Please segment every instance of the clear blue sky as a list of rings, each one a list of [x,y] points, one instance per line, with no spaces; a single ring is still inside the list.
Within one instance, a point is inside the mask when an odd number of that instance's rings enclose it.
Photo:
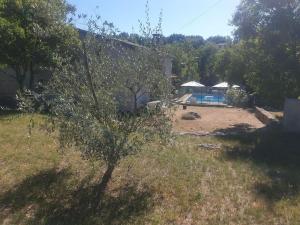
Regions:
[[[163,11],[163,35],[169,35],[175,33],[180,33],[188,35],[201,35],[206,38],[215,35],[231,35],[233,27],[228,24],[240,0],[149,0],[150,14],[153,24],[156,24],[161,10]],[[90,15],[100,15],[102,19],[113,23],[119,30],[131,33],[133,31],[137,33],[139,32],[138,19],[145,19],[145,6],[146,0],[68,0],[68,2],[76,6],[78,12]],[[79,27],[84,28],[84,25],[77,23]]]

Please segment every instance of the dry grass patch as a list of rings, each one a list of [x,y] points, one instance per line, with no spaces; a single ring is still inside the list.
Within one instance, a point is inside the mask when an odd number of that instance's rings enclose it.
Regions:
[[[63,154],[59,153],[58,146],[55,136],[50,137],[36,126],[31,136],[28,137],[27,127],[30,117],[22,115],[1,116],[0,124],[0,224],[188,224],[244,224],[300,224],[299,167],[296,163],[299,156],[292,151],[298,143],[297,139],[292,139],[285,149],[287,153],[285,157],[279,154],[278,149],[284,146],[279,139],[286,141],[287,137],[275,136],[281,134],[272,134],[278,141],[272,145],[268,140],[257,134],[247,137],[232,136],[225,138],[204,137],[200,138],[186,137],[179,137],[174,144],[167,147],[163,146],[158,143],[153,143],[138,155],[129,157],[121,163],[114,173],[113,178],[106,193],[104,204],[99,212],[93,212],[89,207],[89,202],[95,183],[102,173],[102,164],[82,160],[79,154],[70,150]],[[198,147],[202,143],[222,145],[222,149],[210,150]],[[43,121],[43,116],[36,116],[35,121]],[[266,149],[260,155],[261,149]]]

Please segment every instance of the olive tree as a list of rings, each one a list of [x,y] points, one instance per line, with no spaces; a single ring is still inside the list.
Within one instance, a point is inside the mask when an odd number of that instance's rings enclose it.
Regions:
[[[114,86],[118,89],[115,91],[119,92],[119,96],[122,100],[120,103],[120,107],[122,107],[129,111],[134,113],[138,112],[140,107],[144,105],[150,99],[159,99],[164,93],[164,88],[168,88],[168,83],[165,83],[166,79],[162,80],[162,69],[160,64],[164,63],[158,60],[163,57],[158,51],[153,55],[153,51],[147,48],[141,47],[136,47],[132,50],[125,49],[121,47],[121,53],[119,50],[119,58],[116,62],[117,64],[118,72],[121,76],[114,76],[118,79],[115,81],[118,85]]]
[[[149,48],[138,46],[134,49],[127,50],[123,45],[127,44],[113,38],[106,25],[99,28],[100,32],[92,29],[82,41],[82,56],[80,60],[74,61],[63,58],[59,67],[55,72],[52,81],[47,90],[52,96],[51,101],[51,111],[54,120],[59,126],[60,141],[63,147],[72,146],[81,151],[83,158],[101,160],[106,163],[106,169],[98,184],[95,200],[98,205],[116,166],[125,157],[139,152],[143,146],[153,139],[167,137],[170,131],[170,121],[167,115],[167,110],[170,86],[167,77],[162,73],[160,60],[162,56],[159,52],[157,47]],[[154,108],[140,107],[135,106],[129,111],[122,103],[125,97],[137,100],[137,91],[142,95],[146,95],[154,100],[161,100],[161,104]]]

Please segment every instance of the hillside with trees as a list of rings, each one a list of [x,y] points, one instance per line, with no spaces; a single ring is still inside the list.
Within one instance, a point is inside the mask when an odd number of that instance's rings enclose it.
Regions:
[[[223,78],[218,75],[215,70],[215,63],[217,55],[223,48],[231,46],[233,41],[231,37],[221,36],[213,36],[206,39],[199,35],[193,36],[188,36],[181,34],[173,34],[169,36],[161,36],[159,41],[165,50],[172,57],[173,61],[173,73],[177,78],[177,84],[192,80],[199,81],[208,86],[214,85],[217,82],[221,81]],[[147,41],[137,34],[129,34],[123,32],[118,35],[118,38],[128,40],[137,44],[144,45]]]

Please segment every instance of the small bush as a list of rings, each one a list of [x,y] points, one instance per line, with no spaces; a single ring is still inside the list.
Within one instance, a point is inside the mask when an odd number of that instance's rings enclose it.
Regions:
[[[25,93],[19,92],[17,94],[17,100],[18,108],[20,111],[27,112],[37,111],[41,113],[49,113],[49,112],[51,105],[51,100],[54,99],[54,96],[49,94],[50,93],[45,93],[41,94],[34,91],[28,89],[23,92]]]
[[[191,97],[189,100],[191,104],[197,104],[197,99],[195,97]]]
[[[247,106],[249,102],[249,98],[247,94],[244,90],[236,89],[229,89],[226,93],[225,97],[227,104],[234,106],[241,107],[245,107]]]

